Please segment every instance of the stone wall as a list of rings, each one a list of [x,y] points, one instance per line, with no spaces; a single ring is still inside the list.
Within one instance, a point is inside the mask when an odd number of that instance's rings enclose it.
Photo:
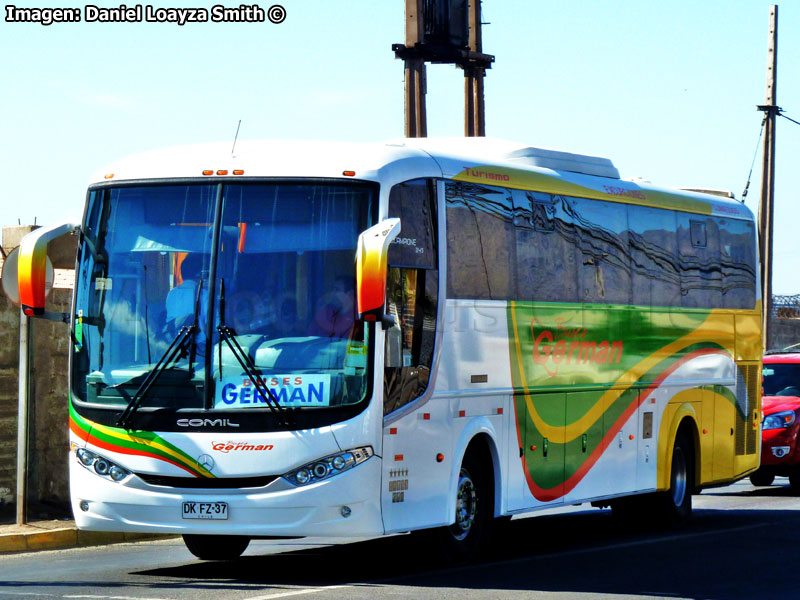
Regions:
[[[68,381],[67,377],[69,349],[68,328],[64,323],[31,318],[32,345],[30,375],[28,452],[28,517],[68,516],[69,498],[67,465],[68,453]],[[17,426],[18,406],[19,329],[20,309],[0,293],[0,507],[12,505],[16,499]],[[66,269],[73,269],[77,238],[66,236],[49,244],[48,251],[57,270],[56,286],[47,298],[47,310],[57,312],[69,312],[72,292],[63,282],[71,279]],[[19,244],[19,239],[34,227],[12,227],[3,229],[3,249],[6,254]]]

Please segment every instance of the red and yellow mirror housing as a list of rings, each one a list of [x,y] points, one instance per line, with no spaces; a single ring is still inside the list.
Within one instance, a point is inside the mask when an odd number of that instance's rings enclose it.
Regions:
[[[401,229],[401,223],[399,218],[391,218],[382,221],[366,230],[359,235],[356,262],[357,306],[359,318],[366,321],[383,321],[386,298],[386,289],[388,266],[388,252],[390,245]]]
[[[19,248],[18,279],[20,304],[24,313],[29,316],[40,316],[45,314],[47,259],[47,244],[52,240],[80,229],[80,225],[70,222],[65,222],[59,224],[34,230],[23,238]]]

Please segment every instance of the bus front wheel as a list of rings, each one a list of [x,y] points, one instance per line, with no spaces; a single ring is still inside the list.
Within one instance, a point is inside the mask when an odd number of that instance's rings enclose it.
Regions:
[[[491,468],[482,462],[474,450],[466,454],[459,472],[455,502],[455,520],[453,524],[436,530],[436,535],[446,561],[453,564],[463,563],[473,558],[489,544],[493,522],[493,492],[490,478]]]
[[[205,535],[187,534],[183,536],[184,542],[188,549],[193,555],[202,560],[233,560],[241,556],[249,544],[250,538],[244,536],[222,535]]]

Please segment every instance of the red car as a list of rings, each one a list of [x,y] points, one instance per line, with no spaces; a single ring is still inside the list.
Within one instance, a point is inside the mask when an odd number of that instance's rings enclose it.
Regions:
[[[800,430],[800,350],[784,351],[776,353],[768,352],[763,358],[762,443],[760,468],[750,476],[751,483],[756,486],[769,486],[776,476],[788,476],[792,490],[800,494],[800,444],[798,444],[798,430]]]

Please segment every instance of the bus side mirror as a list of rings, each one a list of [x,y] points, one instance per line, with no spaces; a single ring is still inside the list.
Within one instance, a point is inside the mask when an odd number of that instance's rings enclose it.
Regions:
[[[391,218],[380,222],[363,232],[359,235],[356,259],[356,294],[358,315],[361,320],[368,321],[379,321],[385,326],[390,325],[393,321],[390,316],[384,313],[388,267],[388,251],[391,243],[399,233],[401,228],[400,218]]]
[[[17,252],[9,254],[10,266],[7,260],[3,267],[3,287],[6,294],[15,304],[20,304],[25,315],[65,321],[65,314],[45,312],[45,302],[47,294],[52,286],[53,269],[47,257],[47,243],[64,235],[80,230],[80,225],[70,222],[65,222],[59,224],[34,230],[23,238]],[[16,277],[11,276],[16,270]]]

